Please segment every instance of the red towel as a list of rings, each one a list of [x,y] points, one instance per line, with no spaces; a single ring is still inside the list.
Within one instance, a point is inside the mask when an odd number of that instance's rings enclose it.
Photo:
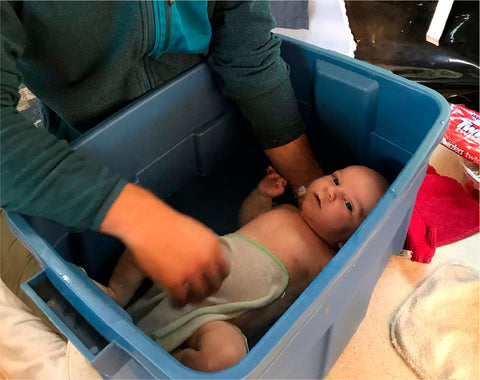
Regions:
[[[479,205],[463,188],[459,182],[452,178],[439,175],[432,166],[429,166],[424,180],[418,192],[406,238],[405,249],[412,251],[412,261],[424,263],[430,263],[437,247],[449,244],[467,237],[479,230]]]

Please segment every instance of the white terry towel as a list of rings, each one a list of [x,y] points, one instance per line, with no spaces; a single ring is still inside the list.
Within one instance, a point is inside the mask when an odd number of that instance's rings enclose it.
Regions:
[[[391,326],[391,336],[392,342],[397,351],[410,366],[424,379],[479,379],[479,274],[469,268],[455,264],[448,264],[438,270],[420,286],[412,294],[394,317]]]

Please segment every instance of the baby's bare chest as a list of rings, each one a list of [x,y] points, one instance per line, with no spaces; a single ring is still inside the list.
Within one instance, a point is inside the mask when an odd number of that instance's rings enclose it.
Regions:
[[[268,249],[276,255],[280,255],[284,251],[292,251],[288,248],[298,247],[301,242],[301,236],[304,234],[305,224],[297,211],[285,208],[277,208],[259,216],[245,226],[238,230],[239,233],[254,240]]]
[[[291,281],[295,281],[299,277],[306,276],[306,271],[310,271],[315,260],[322,252],[323,248],[318,237],[308,226],[295,208],[285,208],[281,207],[273,210],[261,215],[237,231],[239,233],[254,240],[266,248],[276,256],[285,266],[289,273]]]

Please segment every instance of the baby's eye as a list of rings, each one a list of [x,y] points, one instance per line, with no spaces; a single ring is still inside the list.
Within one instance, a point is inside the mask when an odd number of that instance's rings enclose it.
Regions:
[[[353,210],[353,206],[350,201],[346,200],[345,201],[345,205],[347,209],[351,212]]]
[[[337,177],[333,176],[333,181],[336,186],[338,186],[339,182]]]

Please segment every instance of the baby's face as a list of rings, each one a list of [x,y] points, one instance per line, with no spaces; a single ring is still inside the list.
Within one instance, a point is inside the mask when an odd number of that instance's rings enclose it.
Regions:
[[[301,215],[310,227],[325,241],[333,247],[338,247],[345,242],[352,235],[385,192],[388,185],[385,180],[374,171],[366,167],[360,166],[350,166],[314,181],[307,189],[301,208]]]

